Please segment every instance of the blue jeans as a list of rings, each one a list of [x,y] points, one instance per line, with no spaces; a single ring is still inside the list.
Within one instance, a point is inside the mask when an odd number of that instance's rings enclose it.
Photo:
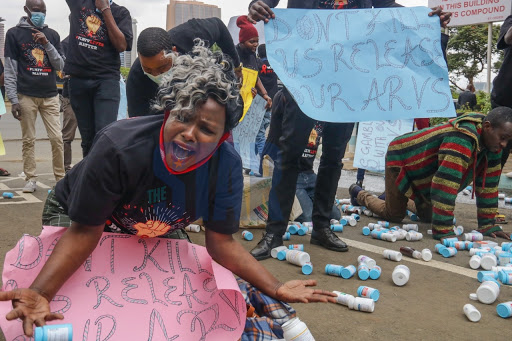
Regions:
[[[278,155],[278,163],[274,170],[272,180],[272,187],[269,194],[269,217],[267,221],[266,231],[281,236],[286,230],[294,198],[299,170],[299,161],[307,144],[310,133],[317,121],[305,115],[298,106],[289,91],[284,88],[283,93],[286,99],[283,110],[282,133],[279,142],[280,151]],[[315,185],[312,220],[315,230],[320,230],[324,228],[329,228],[329,218],[336,193],[338,181],[341,175],[342,161],[346,147],[351,136],[354,125],[353,123],[336,123],[326,122],[323,131],[323,150],[318,171],[318,180]]]
[[[313,204],[316,180],[318,178],[314,172],[302,172],[298,174],[296,190],[296,195],[298,199],[302,209],[303,213],[298,217],[294,220],[301,222],[311,222],[312,220]],[[334,203],[332,207],[331,213],[329,218],[339,220],[341,217],[341,213]]]
[[[359,168],[358,168],[356,178],[356,180],[362,182],[364,181],[365,173],[365,169]]]
[[[81,144],[84,158],[89,153],[96,133],[111,123],[117,120],[120,98],[120,84],[118,78],[98,79],[85,79],[72,77],[69,82],[69,89],[70,101],[77,120],[78,126],[82,140]]]
[[[265,142],[266,141],[265,134],[266,130],[270,123],[270,121],[271,111],[269,110],[265,112],[259,131],[257,134],[255,141],[255,152],[256,154],[261,156],[264,148]]]

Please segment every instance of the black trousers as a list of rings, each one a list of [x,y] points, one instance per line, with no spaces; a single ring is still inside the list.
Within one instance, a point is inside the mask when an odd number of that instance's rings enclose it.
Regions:
[[[274,169],[272,184],[269,197],[269,216],[266,228],[266,232],[281,235],[285,232],[294,199],[299,169],[299,161],[308,142],[309,136],[316,122],[315,120],[305,115],[300,109],[288,91],[283,89],[286,100],[283,110],[282,133],[279,142],[279,161]],[[322,142],[322,154],[316,182],[312,216],[314,228],[316,230],[329,226],[329,218],[332,208],[342,167],[342,160],[355,123],[324,123]]]
[[[69,93],[71,105],[75,115],[82,140],[81,144],[84,158],[89,153],[96,133],[111,123],[117,120],[120,98],[120,80],[116,78],[100,79],[85,79],[72,77],[69,82]]]
[[[503,170],[503,168],[509,157],[511,149],[512,149],[512,140],[510,141],[509,141],[507,145],[502,151],[501,167]],[[494,109],[500,106],[500,105],[492,100],[491,101],[491,105],[492,109]]]

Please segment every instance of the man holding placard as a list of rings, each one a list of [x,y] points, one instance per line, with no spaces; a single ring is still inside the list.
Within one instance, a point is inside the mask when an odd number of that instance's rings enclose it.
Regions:
[[[500,226],[494,225],[498,206],[498,186],[501,169],[500,163],[502,150],[512,138],[512,108],[499,107],[490,111],[487,116],[480,114],[467,114],[451,120],[444,124],[401,135],[392,141],[387,150],[385,174],[385,200],[380,199],[356,184],[351,185],[349,189],[352,201],[365,206],[384,220],[399,222],[405,217],[408,199],[414,200],[418,216],[422,221],[431,222],[434,239],[439,239],[454,236],[453,221],[456,197],[472,181],[476,198],[478,222],[477,230],[486,236],[510,238],[509,234],[502,231]]]
[[[279,141],[280,149],[279,156],[280,162],[274,170],[272,187],[269,199],[269,217],[266,228],[266,233],[258,244],[251,252],[256,259],[261,260],[270,257],[270,249],[282,245],[282,236],[286,228],[292,205],[299,171],[298,166],[302,152],[307,144],[308,136],[316,121],[301,110],[290,91],[286,88],[282,91],[286,99],[283,115],[282,135]],[[321,246],[334,251],[348,251],[348,246],[329,229],[329,216],[343,165],[341,161],[343,157],[354,126],[354,123],[340,123],[326,122],[324,128],[322,156],[318,173],[318,179],[316,183],[312,217],[314,229],[311,238],[311,243]],[[377,6],[376,1],[362,0],[322,1],[289,0],[287,8],[316,9],[350,9],[380,7],[403,7],[392,0],[380,1]],[[272,10],[278,4],[280,0],[262,0],[250,2],[249,10],[249,19],[255,22],[261,20],[267,22],[275,16]],[[441,8],[437,8],[428,15],[439,15],[443,27],[450,21],[450,13],[442,13]]]

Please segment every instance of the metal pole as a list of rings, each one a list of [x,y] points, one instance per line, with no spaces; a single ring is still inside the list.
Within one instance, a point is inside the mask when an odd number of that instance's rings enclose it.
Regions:
[[[491,91],[491,78],[492,58],[492,23],[488,23],[488,39],[487,60],[487,92],[490,93]]]

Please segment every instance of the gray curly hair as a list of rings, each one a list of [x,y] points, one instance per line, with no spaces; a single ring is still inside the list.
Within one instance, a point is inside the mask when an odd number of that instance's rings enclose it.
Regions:
[[[165,76],[158,91],[154,108],[159,111],[170,111],[169,119],[175,119],[184,115],[194,115],[196,107],[204,103],[210,98],[225,106],[226,110],[226,117],[225,132],[233,129],[237,124],[243,112],[243,107],[239,92],[239,85],[234,73],[233,64],[229,57],[219,52],[213,52],[207,48],[204,41],[196,38],[194,48],[190,54],[177,55],[174,51],[165,56],[172,59],[173,65],[170,73]]]

